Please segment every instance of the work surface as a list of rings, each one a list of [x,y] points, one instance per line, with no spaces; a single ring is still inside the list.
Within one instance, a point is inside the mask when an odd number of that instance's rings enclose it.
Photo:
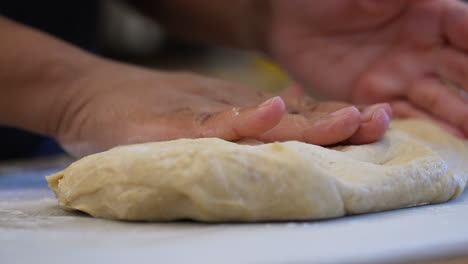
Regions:
[[[446,203],[321,221],[247,224],[205,224],[190,222],[164,223],[133,223],[96,219],[77,212],[65,212],[59,208],[52,192],[48,189],[44,176],[63,169],[70,160],[64,159],[52,159],[39,162],[8,163],[0,164],[0,253],[1,263],[140,263],[326,263],[365,263],[415,261],[468,255],[468,191],[461,195],[457,200]]]

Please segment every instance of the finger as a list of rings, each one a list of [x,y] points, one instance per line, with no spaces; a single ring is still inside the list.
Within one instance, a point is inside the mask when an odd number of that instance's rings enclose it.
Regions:
[[[359,128],[354,135],[349,138],[345,143],[356,144],[366,144],[374,142],[378,140],[383,137],[385,133],[389,126],[390,121],[392,114],[392,110],[390,105],[386,103],[381,104],[377,104],[366,108],[362,111],[361,118],[361,122]]]
[[[412,105],[405,101],[395,101],[391,103],[395,118],[396,117],[406,119],[411,118],[431,121],[435,123],[448,132],[453,135],[462,138],[464,137],[463,132],[459,129],[448,123],[434,117],[426,113],[422,110]]]
[[[442,23],[444,34],[450,43],[456,47],[463,50],[468,50],[468,5],[460,1],[450,1],[450,4],[446,10],[443,18]]]
[[[458,94],[453,90],[449,88],[436,78],[427,78],[416,82],[412,85],[408,91],[408,99],[414,104],[420,108],[442,120],[446,121],[450,124],[458,128],[468,135],[468,101],[466,101]]]
[[[281,95],[284,96],[292,96],[301,97],[305,95],[305,92],[302,86],[299,84],[295,82],[294,82],[290,84]]]
[[[393,113],[393,111],[391,105],[388,103],[378,103],[380,104],[369,105],[365,105],[359,104],[361,105],[356,105],[356,107],[360,112],[364,114],[373,110],[377,110],[378,108],[382,108],[390,118],[392,117]]]
[[[359,127],[360,121],[360,113],[355,107],[351,106],[330,114],[324,114],[320,117],[315,119],[309,119],[302,115],[285,115],[284,117],[278,125],[264,134],[255,138],[261,141],[268,142],[281,141],[296,140],[318,145],[328,145],[337,143],[345,140],[352,136],[356,132]]]
[[[259,105],[260,106],[242,109],[235,108],[217,113],[209,113],[199,114],[196,119],[196,126],[199,132],[199,137],[218,137],[227,140],[238,140],[245,137],[254,137],[262,134],[276,126],[281,120],[285,112],[285,105],[281,97],[274,97]]]

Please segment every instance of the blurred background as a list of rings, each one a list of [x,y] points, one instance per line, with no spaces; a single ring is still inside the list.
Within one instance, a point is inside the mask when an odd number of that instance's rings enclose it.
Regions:
[[[189,43],[166,34],[158,24],[151,20],[146,18],[123,1],[115,0],[104,0],[100,25],[100,33],[101,53],[108,57],[154,68],[166,70],[192,71],[198,73],[244,84],[263,91],[277,91],[282,89],[288,84],[288,78],[277,66],[256,54],[227,49],[199,46]]]

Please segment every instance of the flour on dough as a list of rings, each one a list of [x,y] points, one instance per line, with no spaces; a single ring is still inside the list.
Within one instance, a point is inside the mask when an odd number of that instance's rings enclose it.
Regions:
[[[331,149],[294,141],[279,143],[248,145],[233,143],[214,138],[177,140],[117,147],[108,151],[88,156],[72,164],[64,170],[47,177],[50,186],[55,192],[61,207],[85,212],[96,217],[127,220],[166,221],[181,219],[191,219],[210,222],[231,221],[309,220],[386,210],[431,203],[441,203],[457,197],[463,191],[468,175],[468,147],[466,142],[452,137],[433,125],[422,121],[393,121],[390,129],[381,141],[371,144],[359,146],[342,146]]]

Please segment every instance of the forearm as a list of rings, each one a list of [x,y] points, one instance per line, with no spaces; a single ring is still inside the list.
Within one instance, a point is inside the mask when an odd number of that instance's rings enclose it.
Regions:
[[[239,0],[235,1],[219,0],[196,0],[192,1],[180,0],[162,0],[158,1],[146,0],[127,0],[141,11],[160,22],[168,31],[187,39],[204,43],[220,45],[251,50],[262,50],[264,39],[264,34],[268,13],[267,1],[261,0]]]
[[[66,98],[73,98],[73,93],[80,92],[71,90],[71,83],[82,75],[95,58],[87,53],[45,34],[15,23],[5,18],[0,16],[0,35],[3,36],[0,45],[0,125],[6,125],[25,129],[48,135],[53,135],[59,123],[67,102]]]

